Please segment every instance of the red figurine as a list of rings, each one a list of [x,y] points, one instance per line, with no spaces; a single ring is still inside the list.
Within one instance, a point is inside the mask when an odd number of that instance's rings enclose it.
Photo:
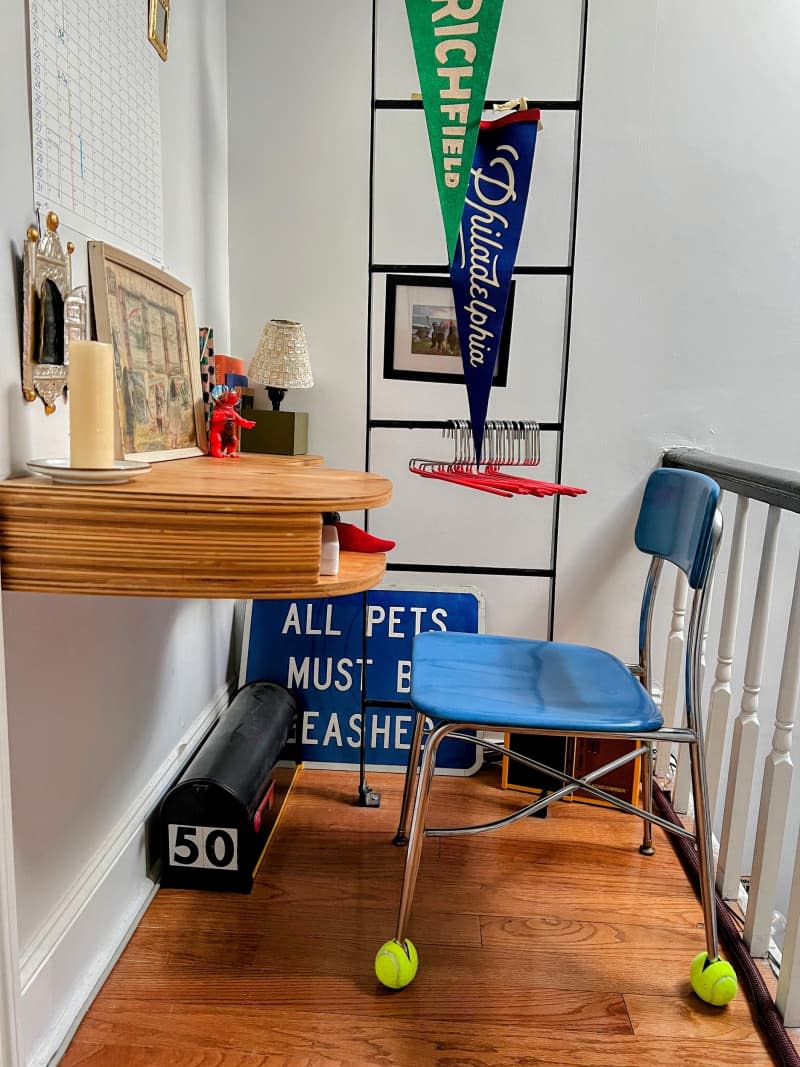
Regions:
[[[255,422],[242,417],[236,409],[241,399],[234,389],[219,385],[212,390],[213,407],[210,416],[209,441],[209,454],[216,458],[234,458],[238,456],[236,427],[254,428]]]

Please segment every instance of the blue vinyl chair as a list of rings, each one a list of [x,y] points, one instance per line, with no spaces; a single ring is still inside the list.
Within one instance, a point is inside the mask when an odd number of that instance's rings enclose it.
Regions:
[[[610,653],[591,647],[483,634],[428,632],[416,636],[413,647],[411,700],[416,713],[396,844],[408,845],[395,939],[383,945],[376,956],[375,971],[382,983],[397,990],[413,981],[418,965],[417,950],[406,934],[424,837],[479,832],[511,824],[580,789],[644,820],[642,854],[653,854],[651,824],[697,841],[707,948],[691,964],[692,986],[703,1000],[719,1005],[729,1002],[736,990],[735,971],[718,954],[713,865],[700,706],[700,658],[708,589],[722,530],[718,485],[706,476],[685,470],[658,469],[648,478],[635,532],[636,547],[652,557],[641,605],[638,666],[627,667]],[[441,829],[425,827],[438,746],[448,736],[480,744],[564,783],[560,787],[509,816],[480,826]],[[665,559],[683,570],[694,593],[685,656],[686,728],[664,728],[662,715],[650,696],[650,639],[652,612],[659,578]],[[637,742],[624,755],[580,779],[463,731],[470,729],[576,737],[614,737]],[[658,740],[689,745],[697,835],[652,813],[653,743]],[[596,780],[637,758],[641,760],[642,807],[635,806],[593,785]],[[426,716],[435,724],[429,732],[424,727]]]

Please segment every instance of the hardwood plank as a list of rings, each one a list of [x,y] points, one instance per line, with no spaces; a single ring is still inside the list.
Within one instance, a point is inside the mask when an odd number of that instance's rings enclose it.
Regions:
[[[287,1016],[271,1025],[258,1013],[243,1012],[241,1025],[246,1028],[233,1040],[292,1049],[292,1059],[258,1059],[258,1053],[241,1053],[230,1048],[229,1017],[188,1014],[188,1048],[164,1036],[168,1043],[160,1047],[148,1030],[143,1053],[151,1058],[124,1058],[138,1053],[136,1020],[129,1021],[129,1044],[119,1040],[91,1043],[121,1057],[94,1060],[64,1059],[63,1067],[87,1063],[94,1067],[217,1067],[273,1067],[273,1063],[292,1067],[306,1062],[316,1065],[346,1064],[350,1067],[525,1067],[637,1067],[643,1064],[712,1064],[716,1067],[767,1067],[773,1063],[768,1053],[754,1045],[745,1048],[710,1039],[646,1039],[622,1035],[592,1034],[590,1039],[555,1028],[536,1032],[523,1027],[498,1027],[492,1023],[440,1024],[433,1031],[416,1029],[402,1022],[376,1028],[356,1018],[341,1017],[341,1026],[333,1027],[329,1018]],[[219,1059],[191,1059],[192,1055],[209,1054],[195,1044],[198,1035],[216,1027]]]
[[[633,993],[671,997],[685,997],[689,991],[688,970],[693,955],[677,950],[606,961],[602,953],[565,956],[556,951],[537,952],[460,948],[427,944],[415,937],[421,960],[419,972],[412,986],[379,1010],[379,1015],[397,1013],[402,1017],[412,1010],[415,1017],[468,1019],[491,1005],[492,1017],[508,1023],[530,1016],[533,1002],[555,990],[560,997],[568,993]],[[148,995],[181,1003],[234,1005],[262,1001],[288,1007],[303,999],[315,1003],[320,1011],[356,1011],[372,1015],[377,1011],[371,999],[383,993],[371,971],[376,950],[394,931],[389,929],[382,938],[360,944],[353,940],[303,938],[300,928],[287,932],[281,940],[270,941],[247,971],[236,974],[227,965],[216,969],[211,961],[201,970],[171,955],[155,969],[151,962],[124,955],[107,981],[107,993],[117,999],[142,999]]]
[[[125,1045],[90,1043],[75,1040],[61,1062],[62,1067],[79,1067],[84,1064],[90,1067],[347,1067],[341,1060],[336,1060],[324,1055],[249,1054],[236,1052],[220,1052],[209,1048],[201,1049],[155,1048],[139,1044]]]
[[[732,1043],[766,1047],[756,1026],[750,1004],[743,996],[736,997],[723,1011],[704,1003],[694,996],[689,995],[679,998],[662,998],[654,996],[626,994],[624,998],[634,1032],[637,1037],[665,1039],[676,1033],[684,1034],[688,1038],[719,1040]]]
[[[396,921],[396,907],[378,908],[366,907],[355,901],[342,907],[319,902],[303,913],[289,905],[281,904],[271,906],[267,921],[262,925],[263,932],[259,946],[259,953],[284,951],[287,940],[299,939],[300,945],[311,948],[316,944],[327,950],[329,944],[338,944],[340,949],[349,944],[376,946],[393,933]],[[416,928],[418,935],[426,944],[474,949],[481,948],[480,918],[476,915],[429,910],[420,911]]]
[[[622,853],[645,869],[647,865],[672,864],[672,849],[662,832],[655,829],[657,850],[654,857],[642,857],[637,850],[642,837],[640,820],[607,809],[588,806],[590,815],[582,818],[583,805],[554,804],[546,819],[529,818],[491,834],[459,839],[483,848],[487,844],[505,840],[518,849],[522,841],[556,846],[561,849],[603,846],[606,851]],[[355,803],[357,777],[350,772],[308,770],[296,787],[288,823],[294,830],[376,832],[393,835],[399,818],[403,775],[387,774],[378,775],[384,795],[380,809],[363,809]],[[436,777],[428,818],[429,825],[464,825],[474,820],[480,822],[506,815],[520,809],[519,796],[495,787],[500,778],[496,768],[488,767],[474,776],[460,779]]]
[[[149,969],[159,968],[171,974],[204,972],[219,977],[227,975],[233,977],[254,966],[263,936],[257,931],[232,934],[224,929],[199,928],[191,922],[184,928],[152,927],[137,932],[135,955],[139,965]]]
[[[203,895],[197,892],[192,910],[165,908],[151,908],[146,921],[137,932],[136,950],[130,954],[149,966],[169,957],[174,965],[182,964],[191,970],[197,962],[252,968],[264,954],[282,953],[296,944],[299,954],[313,951],[338,953],[352,946],[377,946],[394,930],[397,909],[364,907],[357,900],[340,907],[321,902],[301,910],[291,904],[279,903],[248,909],[248,930],[243,933],[238,922],[231,923],[222,909],[209,911],[203,907]],[[482,942],[479,916],[437,911],[420,911],[416,925],[417,935],[425,944],[480,949]]]
[[[502,869],[506,877],[516,877],[521,880],[535,873],[557,878],[572,871],[585,881],[598,877],[617,882],[621,893],[632,890],[645,891],[663,888],[672,895],[685,895],[687,899],[693,896],[690,886],[664,876],[673,868],[669,856],[664,853],[651,857],[644,857],[629,848],[607,848],[602,841],[575,847],[569,842],[563,845],[556,842],[538,840],[531,835],[515,840],[498,836],[492,847],[493,859]],[[439,856],[442,863],[456,862],[469,866],[473,865],[481,852],[478,837],[467,837],[459,839],[439,839]]]
[[[360,832],[385,832],[393,836],[398,823],[403,782],[403,774],[378,774],[384,794],[381,808],[364,810],[356,804],[357,776],[349,771],[310,771],[294,795],[291,815],[292,827],[321,831],[352,829]],[[460,778],[436,775],[430,807],[429,824],[455,825],[485,821],[512,813],[532,799],[529,795],[500,788],[500,767],[491,763],[472,776]],[[547,819],[527,819],[510,829],[479,838],[481,842],[500,840],[507,833],[512,841],[526,828],[538,840],[551,840],[578,845],[597,842],[599,834],[607,848],[632,849],[636,855],[641,838],[641,828],[638,820],[607,808],[592,808],[594,816],[591,821],[580,816],[580,805],[557,803],[550,807]],[[656,857],[673,855],[665,837],[656,829],[658,836]]]
[[[701,910],[688,883],[662,880],[652,864],[642,873],[643,857],[625,855],[621,860],[599,848],[577,864],[568,851],[549,854],[512,844],[510,849],[477,849],[473,839],[424,843],[414,908],[440,909],[436,902],[446,900],[449,909],[460,912],[524,916],[583,916],[589,921],[638,922],[645,911],[660,925],[683,927],[701,921]],[[290,826],[282,825],[275,852],[268,856],[253,892],[264,901],[302,902],[316,899],[342,904],[357,898],[368,906],[387,907],[399,901],[404,852],[371,834],[334,843],[328,834],[303,833],[302,848],[291,853],[280,843],[288,841]]]
[[[696,929],[682,931],[650,925],[620,924],[589,922],[575,919],[540,916],[524,918],[493,916],[482,916],[480,921],[482,942],[485,946],[504,947],[510,951],[537,951],[546,950],[574,954],[602,951],[606,955],[624,957],[631,953],[652,950],[674,943],[684,952],[692,951],[698,940]]]
[[[395,1046],[396,1037],[409,1046],[412,1033],[424,1039],[421,1048],[460,1041],[466,1053],[530,1046],[556,1031],[568,1039],[578,1034],[596,1036],[632,1036],[621,997],[558,997],[555,993],[543,1000],[534,1017],[501,1025],[488,1008],[473,1018],[460,1021],[417,1019],[413,1012],[406,1015],[385,1017],[285,1008],[257,1004],[223,1010],[189,1004],[172,1013],[144,1009],[128,1010],[124,1003],[104,1004],[81,1029],[80,1041],[102,1044],[134,1044],[138,1040],[153,1048],[205,1047],[210,1035],[216,1035],[217,1047],[229,1051],[269,1052],[277,1047],[321,1053],[349,1062],[395,1062],[400,1046]],[[389,1001],[399,999],[388,992],[382,999]]]

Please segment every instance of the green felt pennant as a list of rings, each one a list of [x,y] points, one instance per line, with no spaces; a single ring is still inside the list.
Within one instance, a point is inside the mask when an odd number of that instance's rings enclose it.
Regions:
[[[451,261],[458,234],[502,7],[504,0],[405,0],[417,66],[445,232],[449,262]]]

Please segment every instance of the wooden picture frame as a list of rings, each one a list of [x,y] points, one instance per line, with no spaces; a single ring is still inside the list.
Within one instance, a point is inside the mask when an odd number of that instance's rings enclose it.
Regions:
[[[198,341],[190,287],[146,262],[101,242],[88,242],[89,261],[97,340],[113,343],[117,405],[117,456],[152,461],[182,458],[204,454],[207,448]]]
[[[383,379],[464,384],[465,380],[457,333],[454,298],[449,278],[424,275],[399,275],[387,274],[386,279],[384,354]],[[492,386],[503,387],[507,386],[508,364],[516,282],[512,281],[506,311]]]
[[[148,39],[151,43],[162,60],[166,61],[168,57],[170,11],[170,0],[148,0]]]

